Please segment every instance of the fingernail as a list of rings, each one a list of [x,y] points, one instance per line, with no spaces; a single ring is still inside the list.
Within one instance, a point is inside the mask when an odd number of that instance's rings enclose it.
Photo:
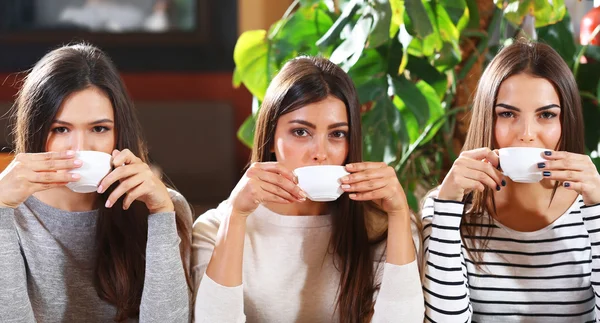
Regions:
[[[340,188],[345,189],[349,189],[350,187],[351,186],[347,184],[344,184],[340,186],[342,187]]]
[[[69,156],[73,156],[75,155],[75,151],[71,150],[67,150],[69,151],[66,151],[66,155]]]
[[[74,179],[79,179],[80,177],[80,175],[75,173],[70,175],[72,176],[71,177]]]
[[[564,182],[563,186],[564,184],[564,187],[570,187],[570,183],[568,182]]]
[[[107,208],[110,208],[112,205],[110,201],[111,200],[107,200],[105,204],[106,209]]]
[[[347,163],[346,168],[350,169],[354,167],[353,164],[348,164]]]
[[[349,197],[352,198],[356,198],[356,194],[349,194]]]
[[[84,163],[83,162],[82,160],[75,160],[74,163],[74,165],[79,166],[80,166]]]
[[[307,196],[303,191],[300,191],[299,194],[304,200]]]
[[[501,188],[500,185],[497,185],[496,188],[497,191],[500,191]]]
[[[302,202],[306,201],[306,198],[302,198],[298,199],[298,201]]]
[[[543,176],[547,177],[551,175],[551,172],[549,171],[544,171],[543,174]]]
[[[506,186],[506,182],[503,178],[501,184],[503,185],[501,186]]]
[[[547,156],[551,156],[552,154],[552,152],[550,151],[544,151],[544,154]]]
[[[342,180],[344,182],[349,180],[349,177],[347,176],[345,176],[341,178],[341,182]]]
[[[545,168],[545,166],[546,166],[544,162],[541,162],[537,164],[537,167],[540,168]]]
[[[97,190],[97,193],[103,193],[103,187],[100,185]]]

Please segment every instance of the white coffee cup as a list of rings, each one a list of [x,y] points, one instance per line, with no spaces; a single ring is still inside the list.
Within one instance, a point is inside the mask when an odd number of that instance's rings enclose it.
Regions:
[[[513,182],[528,183],[532,183],[539,182],[543,177],[542,172],[536,164],[547,161],[542,156],[543,152],[548,150],[544,148],[520,147],[509,147],[505,148],[499,149],[500,166],[504,175],[509,177]]]
[[[66,186],[73,191],[79,193],[90,193],[96,191],[101,181],[111,170],[111,155],[103,152],[95,151],[78,151],[75,158],[81,160],[83,163],[81,167],[70,170],[69,173],[78,174],[82,177],[77,181],[68,183]]]
[[[315,166],[308,166],[295,169],[294,173],[298,178],[298,185],[307,195],[310,200],[318,202],[326,202],[333,201],[339,198],[344,192],[341,188],[341,184],[340,179],[349,174],[345,169],[344,166],[328,165],[319,165]]]

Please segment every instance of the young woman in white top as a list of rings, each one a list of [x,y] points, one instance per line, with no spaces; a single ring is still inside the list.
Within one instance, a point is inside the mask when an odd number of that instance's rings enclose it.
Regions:
[[[520,40],[502,50],[492,61],[483,74],[475,94],[471,124],[463,151],[438,189],[431,193],[423,208],[425,265],[424,289],[427,321],[435,322],[594,322],[598,317],[598,289],[600,266],[600,175],[589,157],[584,154],[583,116],[578,88],[570,69],[557,52],[547,45]],[[502,175],[496,148],[513,147],[544,147],[543,161],[536,166],[543,172],[543,180],[535,183],[517,183]]]
[[[405,195],[393,169],[382,163],[363,162],[361,156],[360,106],[354,86],[347,74],[326,59],[302,57],[292,60],[285,65],[269,86],[258,117],[251,165],[228,199],[218,207],[200,216],[193,226],[192,270],[196,287],[195,322],[423,322],[423,299],[411,228],[411,218]],[[322,203],[310,201],[297,185],[293,170],[307,165],[344,165],[351,174],[341,182],[345,192],[336,202]]]

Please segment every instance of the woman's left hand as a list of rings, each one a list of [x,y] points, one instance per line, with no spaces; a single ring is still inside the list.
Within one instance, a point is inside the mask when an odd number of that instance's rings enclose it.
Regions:
[[[160,178],[153,173],[149,166],[136,156],[130,150],[126,149],[121,151],[115,149],[112,154],[112,164],[116,168],[102,180],[98,189],[98,193],[102,193],[116,181],[120,181],[119,185],[115,188],[107,199],[106,206],[108,208],[112,207],[121,196],[125,195],[123,202],[123,209],[128,209],[135,199],[145,203],[151,214],[174,211],[174,206],[166,187]]]
[[[409,209],[406,197],[402,187],[399,182],[393,168],[382,162],[362,162],[345,165],[346,170],[352,174],[343,177],[341,181],[343,190],[349,193],[350,199],[358,201],[366,201],[373,200],[390,216],[408,213]]]
[[[596,167],[589,156],[585,155],[561,151],[549,151],[542,154],[543,157],[548,160],[544,163],[539,163],[538,168],[543,172],[544,178],[563,182],[563,186],[569,190],[573,190],[581,194],[585,205],[594,205],[600,203],[600,175]]]

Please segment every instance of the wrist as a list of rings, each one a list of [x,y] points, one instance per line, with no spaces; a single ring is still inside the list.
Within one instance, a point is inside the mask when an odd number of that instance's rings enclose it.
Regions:
[[[162,206],[156,208],[150,209],[149,210],[150,214],[174,212],[175,210],[173,202],[172,202],[169,197],[169,202]]]

